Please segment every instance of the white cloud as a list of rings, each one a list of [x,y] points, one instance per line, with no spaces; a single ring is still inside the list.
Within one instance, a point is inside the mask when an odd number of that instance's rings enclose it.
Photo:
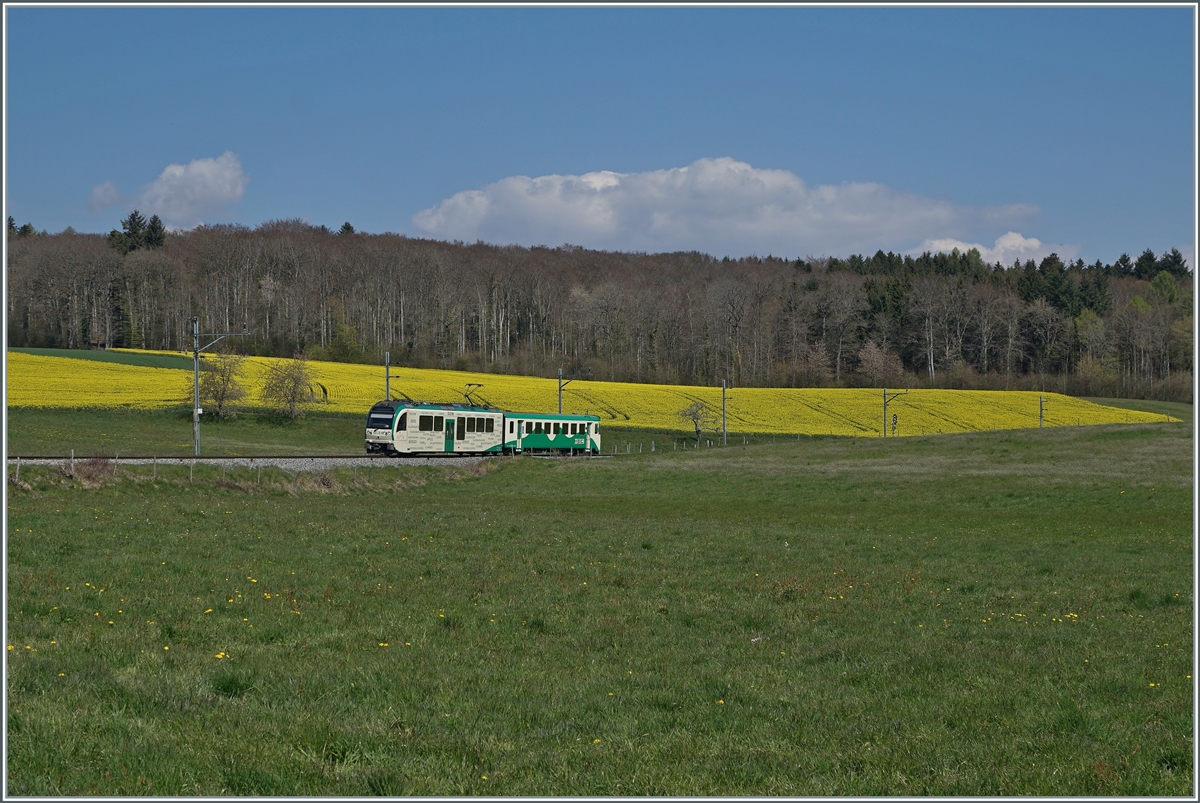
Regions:
[[[969,243],[950,238],[928,239],[907,253],[915,256],[925,252],[950,252],[956,248],[963,253],[973,248],[978,249],[985,263],[992,264],[998,261],[1007,268],[1018,258],[1022,263],[1031,259],[1037,262],[1052,253],[1056,253],[1064,262],[1074,259],[1079,251],[1076,246],[1065,244],[1046,244],[1035,238],[1026,238],[1016,232],[1010,231],[996,239],[993,246],[989,248],[978,243]]]
[[[96,212],[112,206],[120,202],[121,197],[113,182],[110,180],[94,187],[88,205],[89,211]]]
[[[157,213],[168,227],[186,229],[201,225],[204,217],[221,213],[226,205],[235,203],[241,199],[249,182],[236,155],[228,151],[219,157],[193,160],[186,165],[169,164],[156,180],[142,189],[138,197],[138,207],[147,217]]]
[[[876,183],[849,183],[811,187],[790,171],[758,168],[725,157],[699,160],[685,167],[639,173],[595,172],[582,175],[512,176],[479,189],[460,192],[412,217],[415,228],[430,237],[508,243],[557,245],[568,242],[592,248],[653,251],[699,250],[718,255],[842,255],[900,249],[923,240],[966,235],[980,229],[1012,226],[1037,214],[1037,207],[1022,204],[999,207],[964,207],[911,194]]]

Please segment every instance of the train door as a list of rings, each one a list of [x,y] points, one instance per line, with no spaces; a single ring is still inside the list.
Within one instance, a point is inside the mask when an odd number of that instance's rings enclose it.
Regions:
[[[517,452],[521,452],[523,449],[522,442],[524,431],[524,421],[522,420],[516,422],[516,439],[515,448]]]
[[[455,420],[448,416],[445,420],[445,433],[444,452],[454,452]]]

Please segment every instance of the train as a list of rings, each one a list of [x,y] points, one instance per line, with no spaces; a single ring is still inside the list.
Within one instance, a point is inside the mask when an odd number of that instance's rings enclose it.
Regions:
[[[600,454],[600,417],[592,415],[506,412],[493,407],[392,400],[376,402],[369,410],[365,427],[365,446],[367,454],[400,455],[466,455],[540,453]]]

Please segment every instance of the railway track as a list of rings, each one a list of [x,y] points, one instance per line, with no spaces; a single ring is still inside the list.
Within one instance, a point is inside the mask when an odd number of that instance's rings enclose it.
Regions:
[[[355,455],[285,455],[242,457],[216,456],[164,457],[163,456],[111,455],[38,456],[34,457],[12,456],[7,457],[7,465],[68,465],[73,461],[78,464],[94,461],[106,461],[109,465],[216,466],[249,468],[274,467],[294,472],[316,472],[339,468],[408,465],[473,465],[485,458],[479,455],[415,457],[398,457]]]
[[[216,466],[248,468],[274,467],[293,472],[316,472],[339,468],[395,466],[399,465],[438,466],[473,465],[485,459],[497,459],[502,455],[471,455],[405,456],[393,457],[378,455],[288,455],[237,457],[224,456],[178,457],[115,455],[11,456],[7,458],[7,466],[54,465],[84,464],[93,461],[105,461],[108,465]],[[537,455],[538,458],[547,457],[551,459],[576,459],[584,456],[578,454],[573,458],[563,455]]]

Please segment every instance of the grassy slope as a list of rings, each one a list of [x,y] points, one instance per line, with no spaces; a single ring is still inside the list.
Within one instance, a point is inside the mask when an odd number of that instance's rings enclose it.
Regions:
[[[1193,405],[1183,403],[1148,400],[1126,399],[1117,399],[1089,397],[1085,400],[1100,404],[1125,409],[1136,410],[1172,416],[1190,424],[1193,420]]]
[[[166,354],[150,354],[126,352],[115,350],[78,350],[47,348],[10,348],[8,351],[42,356],[111,362],[126,365],[179,369],[194,371],[193,359],[189,356]]]
[[[988,433],[889,440],[830,439],[591,461],[496,460],[477,472],[403,468],[329,474],[319,482],[253,475],[160,474],[87,488],[48,469],[26,469],[32,491],[12,491],[9,506],[9,794],[396,794],[1187,795],[1192,791],[1192,442],[1190,426],[1167,425]]]

